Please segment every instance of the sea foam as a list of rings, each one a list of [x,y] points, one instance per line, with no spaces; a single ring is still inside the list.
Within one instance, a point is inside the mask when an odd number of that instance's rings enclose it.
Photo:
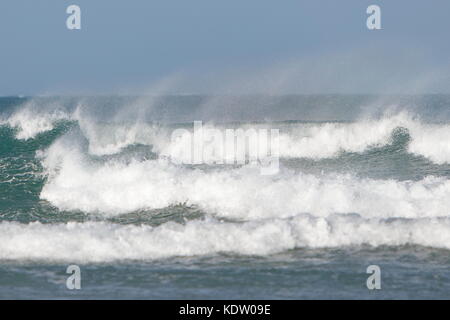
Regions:
[[[378,119],[363,119],[350,123],[327,122],[323,123],[295,123],[249,124],[231,125],[235,129],[246,130],[250,128],[272,128],[280,130],[279,141],[279,157],[284,158],[297,158],[320,159],[337,157],[343,152],[361,153],[375,147],[382,147],[392,143],[392,134],[399,128],[405,129],[411,137],[406,151],[418,156],[422,156],[437,164],[445,164],[450,163],[450,144],[448,140],[450,133],[450,124],[434,124],[424,123],[410,113],[404,111],[393,114],[387,114]],[[31,105],[26,105],[2,122],[18,129],[16,137],[20,139],[27,139],[34,138],[40,133],[53,129],[57,121],[64,120],[72,120],[77,122],[88,144],[88,153],[98,156],[116,154],[131,145],[139,144],[152,146],[153,151],[164,157],[176,157],[178,150],[185,150],[190,147],[191,140],[186,138],[172,139],[171,134],[174,129],[169,126],[151,124],[138,120],[134,122],[122,122],[118,119],[111,123],[106,123],[93,119],[85,113],[82,105],[78,106],[73,112],[66,112],[56,108],[39,111]],[[224,132],[229,126],[210,123],[205,123],[205,130],[219,130]],[[215,154],[205,154],[203,161],[210,162],[217,160]],[[224,149],[223,159],[233,158],[234,154],[226,154],[231,149]],[[211,142],[206,140],[202,142],[204,149]],[[261,143],[258,141],[250,141],[250,143]],[[172,159],[179,162],[184,159]]]
[[[362,178],[347,174],[326,174],[318,175],[296,172],[283,168],[280,173],[274,176],[262,176],[256,168],[248,166],[207,170],[187,168],[162,160],[140,160],[122,161],[115,159],[94,162],[72,143],[61,138],[51,146],[43,156],[43,164],[49,177],[41,192],[41,198],[64,210],[80,210],[90,213],[99,213],[109,216],[141,210],[162,208],[181,203],[197,206],[206,212],[222,217],[244,220],[293,216],[304,213],[325,217],[335,213],[357,213],[365,217],[402,217],[411,218],[447,216],[450,205],[450,182],[447,178],[430,176],[418,181],[403,181]]]
[[[48,147],[38,152],[46,178],[39,197],[59,209],[93,214],[106,221],[58,224],[0,222],[0,259],[39,259],[65,261],[98,262],[127,259],[155,259],[179,256],[209,255],[223,253],[253,255],[268,255],[291,249],[364,245],[381,246],[418,245],[450,249],[450,196],[450,180],[445,176],[425,176],[419,180],[405,180],[364,178],[357,174],[327,173],[308,173],[281,166],[278,175],[262,176],[258,169],[250,166],[208,166],[192,167],[173,163],[170,158],[174,149],[185,148],[186,139],[171,140],[172,127],[141,122],[101,122],[86,116],[79,107],[72,113],[58,112],[36,113],[30,107],[19,110],[2,123],[18,129],[16,138],[23,140],[37,138],[38,134],[53,129],[59,120],[71,120],[79,123],[58,138]],[[399,127],[409,134],[406,151],[439,164],[450,163],[449,125],[424,123],[407,113],[402,112],[377,119],[368,119],[350,123],[289,123],[233,124],[233,128],[267,127],[280,129],[280,158],[306,158],[315,160],[338,157],[342,152],[361,153],[375,147],[383,147],[394,143],[393,134]],[[144,210],[162,209],[179,204],[197,207],[204,213],[203,218],[189,221],[184,224],[168,222],[156,227],[145,225],[124,225],[106,222],[109,217]],[[130,151],[134,145],[145,145],[155,157],[135,157]],[[225,130],[228,125],[207,123],[206,128]]]
[[[117,260],[146,260],[176,257],[220,254],[221,253],[244,255],[263,255],[274,254],[295,248],[332,248],[359,245],[384,246],[418,245],[439,248],[450,249],[450,219],[401,219],[393,220],[365,219],[348,216],[337,216],[326,218],[317,218],[304,215],[293,218],[285,219],[272,219],[240,223],[227,223],[211,219],[189,222],[184,225],[168,223],[157,227],[113,224],[104,222],[94,222],[58,224],[50,224],[32,223],[27,225],[13,222],[0,222],[0,260],[44,260],[74,262],[105,262]]]

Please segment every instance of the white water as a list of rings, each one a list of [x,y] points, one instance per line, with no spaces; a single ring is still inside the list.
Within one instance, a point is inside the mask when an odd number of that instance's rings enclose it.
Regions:
[[[49,178],[41,193],[41,198],[64,210],[78,210],[110,216],[145,209],[156,209],[183,203],[197,206],[207,212],[218,216],[242,220],[287,217],[303,213],[308,213],[318,216],[326,216],[336,213],[358,213],[365,217],[406,217],[411,218],[448,216],[450,205],[450,181],[444,177],[428,177],[419,181],[404,181],[364,179],[348,175],[331,174],[318,176],[310,174],[294,173],[283,168],[280,174],[273,176],[261,176],[257,168],[245,167],[235,169],[203,170],[181,167],[162,160],[127,161],[113,160],[94,163],[73,144],[72,140],[63,138],[54,143],[42,156]]]
[[[353,152],[360,153],[374,147],[380,147],[390,144],[393,131],[398,128],[404,128],[408,130],[411,140],[408,146],[408,152],[416,155],[425,157],[434,163],[443,164],[450,163],[450,124],[426,124],[407,112],[399,112],[395,114],[387,114],[381,119],[365,119],[352,123],[331,123],[305,124],[299,123],[291,125],[280,124],[262,125],[242,124],[241,129],[268,127],[280,130],[279,149],[279,155],[283,158],[304,158],[319,159],[336,157],[342,152]],[[76,120],[89,144],[89,153],[95,155],[111,155],[119,152],[129,145],[137,144],[152,145],[154,151],[163,156],[172,156],[177,153],[173,150],[186,150],[186,143],[190,143],[188,139],[179,139],[172,141],[170,128],[158,126],[141,122],[129,123],[99,124],[83,114],[81,106],[77,108],[71,115],[56,108],[44,113],[37,112],[32,106],[26,106],[19,110],[9,118],[1,122],[18,128],[17,139],[32,139],[40,133],[53,129],[55,122],[63,119]],[[226,127],[207,123],[206,128],[224,131]],[[224,154],[222,159],[228,159],[234,155]],[[203,141],[205,147],[210,141]],[[215,159],[203,158],[210,162]]]
[[[63,119],[77,120],[80,129],[72,130],[56,140],[48,149],[38,152],[48,177],[39,197],[62,210],[78,210],[103,217],[109,217],[140,210],[159,209],[182,203],[199,207],[206,215],[204,220],[189,221],[184,225],[169,222],[157,227],[122,225],[105,222],[91,222],[43,225],[38,223],[26,224],[0,222],[0,259],[41,259],[96,262],[125,259],[154,259],[177,256],[207,255],[221,253],[265,255],[303,247],[335,247],[366,244],[375,246],[412,244],[450,249],[450,179],[430,176],[417,181],[403,181],[362,178],[355,175],[297,173],[282,167],[277,175],[263,176],[257,168],[246,166],[238,168],[223,167],[195,169],[174,164],[165,159],[174,149],[185,148],[186,139],[171,141],[169,128],[139,122],[133,123],[100,124],[87,118],[78,110],[69,115],[63,113],[37,114],[27,109],[15,114],[5,121],[11,126],[18,128],[17,139],[30,139],[42,132],[53,129],[55,121]],[[399,113],[376,120],[362,120],[352,123],[283,124],[280,133],[280,156],[286,158],[304,158],[319,159],[335,157],[342,152],[363,152],[371,148],[390,144],[395,128],[406,128],[410,136],[408,151],[440,164],[450,163],[449,124],[426,124],[406,113]],[[136,144],[151,145],[160,158],[156,160],[128,157],[118,154],[127,147]],[[114,155],[118,157],[95,159],[91,156]],[[208,128],[225,129],[223,125],[208,124]],[[267,124],[259,126],[276,128],[277,124]],[[220,219],[232,219],[240,222],[225,222]],[[240,125],[245,130],[253,125]]]
[[[18,129],[16,136],[17,139],[27,140],[35,137],[39,134],[54,129],[55,123],[60,120],[67,119],[71,117],[64,111],[58,108],[51,109],[51,111],[45,112],[40,111],[31,101],[6,119],[0,119],[0,125],[7,125]]]
[[[23,259],[80,262],[106,262],[114,260],[135,259],[141,260],[183,256],[209,255],[221,253],[260,255],[272,254],[291,249],[306,247],[312,248],[337,247],[364,244],[374,246],[386,245],[395,246],[410,244],[450,249],[450,219],[442,219],[398,220],[394,221],[370,220],[353,217],[340,217],[318,218],[307,216],[299,216],[291,219],[273,219],[241,223],[224,223],[216,220],[192,221],[184,225],[169,223],[156,227],[144,226],[120,225],[101,222],[73,223],[48,225],[36,223],[26,225],[8,222],[0,223],[0,259]]]

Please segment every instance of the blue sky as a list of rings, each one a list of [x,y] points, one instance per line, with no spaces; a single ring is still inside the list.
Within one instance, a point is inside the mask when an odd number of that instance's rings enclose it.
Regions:
[[[306,93],[313,92],[384,92],[389,88],[399,91],[450,92],[450,81],[448,75],[450,44],[448,37],[450,29],[450,2],[446,0],[423,1],[401,0],[391,1],[337,0],[240,0],[131,0],[127,1],[107,0],[2,0],[0,4],[0,95],[27,94],[53,94],[146,92],[159,91],[191,93],[236,92]],[[366,28],[366,8],[371,4],[378,4],[382,11],[382,30],[370,31]],[[80,5],[82,12],[82,30],[71,31],[66,28],[66,8],[72,4]]]

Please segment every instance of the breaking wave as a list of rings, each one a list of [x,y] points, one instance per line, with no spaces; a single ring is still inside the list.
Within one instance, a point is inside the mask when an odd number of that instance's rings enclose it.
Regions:
[[[399,112],[394,114],[387,114],[379,119],[362,119],[356,122],[290,123],[223,125],[206,124],[204,130],[218,130],[224,133],[227,127],[239,128],[245,131],[249,129],[275,128],[280,130],[279,143],[279,155],[283,158],[301,158],[320,159],[337,157],[343,152],[361,153],[369,149],[388,145],[393,142],[392,135],[398,129],[406,130],[410,138],[407,150],[412,154],[424,157],[437,164],[450,164],[450,144],[448,140],[450,133],[450,124],[440,124],[424,123],[417,117],[407,112]],[[186,149],[191,141],[184,136],[179,139],[171,139],[172,127],[138,121],[124,123],[119,121],[108,123],[93,120],[83,113],[83,108],[79,107],[70,113],[57,108],[45,113],[36,112],[32,107],[24,107],[0,123],[8,125],[17,129],[16,137],[23,140],[34,138],[39,134],[54,129],[56,124],[63,120],[73,121],[77,122],[84,136],[87,140],[90,154],[100,156],[118,153],[126,147],[137,144],[152,146],[154,151],[162,156],[170,156],[176,154],[176,150]],[[205,146],[211,143],[205,139],[199,143]],[[230,154],[224,154],[223,158],[230,158]],[[204,158],[205,162],[217,159]],[[211,157],[215,156],[205,154],[204,157]]]
[[[6,189],[16,185],[17,189],[0,196],[6,198],[22,192],[22,199],[32,196],[50,206],[62,215],[68,212],[80,212],[88,217],[84,222],[55,223],[2,221],[0,225],[0,259],[41,259],[96,262],[125,259],[156,259],[177,256],[207,255],[223,253],[265,255],[303,247],[334,247],[358,245],[395,246],[408,244],[450,249],[450,168],[450,123],[428,123],[407,112],[390,113],[376,119],[362,119],[352,122],[319,122],[205,123],[204,130],[249,129],[279,128],[280,172],[266,177],[255,167],[248,165],[181,165],[171,159],[178,149],[189,149],[191,141],[188,137],[193,130],[192,123],[163,123],[143,121],[139,118],[125,121],[120,115],[107,120],[91,117],[81,105],[69,110],[57,106],[43,110],[29,103],[0,120],[0,136],[3,140],[0,183]],[[385,162],[394,161],[391,166],[400,170],[405,161],[411,161],[421,172],[406,179],[384,176],[377,178],[365,176],[355,168],[354,172],[344,173],[337,170],[326,170],[330,159],[340,164],[341,157],[355,154],[364,159],[371,152],[382,155],[370,162],[384,171]],[[126,214],[171,208],[178,205],[197,208],[202,214],[200,218],[179,223],[167,221],[158,226],[114,223],[110,220]],[[311,172],[298,164],[305,159],[322,170]],[[184,128],[186,136],[174,140],[170,136],[176,128]],[[403,148],[389,148],[399,144],[398,132],[404,136]],[[8,208],[0,205],[1,217]],[[225,148],[223,158],[232,157]],[[204,148],[212,141],[202,141]],[[207,163],[217,159],[203,158]]]
[[[346,175],[334,174],[317,176],[312,174],[296,173],[286,169],[276,176],[262,176],[256,168],[245,166],[241,168],[223,170],[205,170],[185,168],[160,160],[151,160],[123,162],[116,159],[94,163],[90,161],[71,145],[67,146],[61,143],[52,145],[44,157],[44,162],[49,178],[42,190],[41,196],[62,210],[80,210],[86,212],[113,215],[148,209],[157,209],[181,203],[198,206],[205,211],[223,217],[237,219],[254,219],[292,216],[301,213],[310,213],[320,217],[336,213],[358,213],[367,217],[429,217],[446,216],[450,207],[450,181],[445,177],[430,177],[417,181],[376,180]]]
[[[450,219],[419,219],[373,220],[354,217],[338,217],[320,218],[308,216],[299,216],[288,219],[274,219],[241,223],[225,223],[215,220],[192,221],[184,225],[173,223],[167,223],[158,227],[110,224],[102,222],[94,222],[58,224],[51,225],[38,223],[32,223],[27,225],[9,222],[0,224],[0,259],[13,260],[42,260],[80,262],[106,262],[116,260],[143,260],[176,257],[222,254],[257,255],[273,254],[296,248],[332,248],[355,245],[386,246],[417,245],[450,249]]]

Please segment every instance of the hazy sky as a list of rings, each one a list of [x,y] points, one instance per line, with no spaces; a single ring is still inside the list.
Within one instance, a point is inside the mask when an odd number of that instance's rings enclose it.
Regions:
[[[196,93],[211,92],[340,92],[403,91],[450,92],[449,68],[450,48],[450,0],[385,0],[282,0],[122,0],[0,0],[0,95],[33,94],[153,91]],[[382,11],[382,30],[369,31],[366,26],[366,8],[371,4],[378,4]],[[66,8],[72,4],[80,5],[82,13],[82,30],[68,30],[66,26]]]

